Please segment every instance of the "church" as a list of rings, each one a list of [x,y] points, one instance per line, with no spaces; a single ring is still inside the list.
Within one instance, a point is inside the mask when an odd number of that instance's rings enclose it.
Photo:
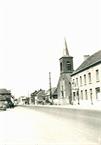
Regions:
[[[63,56],[59,59],[60,65],[60,74],[57,86],[57,92],[58,100],[60,105],[75,104],[81,104],[85,103],[90,104],[94,104],[100,102],[101,102],[101,50],[100,50],[97,52],[96,52],[90,56],[87,55],[85,59],[81,64],[75,71],[73,68],[73,58],[69,53],[69,52],[66,41],[65,39],[65,47],[63,52]]]
[[[65,48],[63,50],[63,56],[59,59],[60,65],[60,75],[59,80],[57,86],[57,92],[58,96],[59,104],[65,105],[67,104],[71,104],[72,102],[72,97],[71,82],[71,75],[73,72],[73,57],[69,55],[69,53],[66,40],[65,41]]]

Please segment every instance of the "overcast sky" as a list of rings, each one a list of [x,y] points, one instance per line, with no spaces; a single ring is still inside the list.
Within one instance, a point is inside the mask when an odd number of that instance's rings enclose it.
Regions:
[[[33,91],[40,88],[45,89],[49,89],[49,72],[51,72],[52,86],[53,87],[57,86],[58,81],[60,72],[59,67],[59,58],[63,55],[64,41],[64,37],[66,38],[69,51],[70,55],[74,57],[74,68],[76,69],[80,64],[83,60],[83,55],[88,54],[90,55],[101,49],[101,0],[0,0],[0,88],[6,88],[11,90],[15,96],[24,95],[28,95]]]

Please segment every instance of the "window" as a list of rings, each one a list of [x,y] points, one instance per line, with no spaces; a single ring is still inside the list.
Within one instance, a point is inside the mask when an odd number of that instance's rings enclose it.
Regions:
[[[88,79],[90,85],[91,83],[91,73],[88,73]]]
[[[62,72],[62,61],[60,64],[60,69]]]
[[[75,87],[75,79],[73,79],[72,82],[72,87]]]
[[[79,98],[79,90],[77,90],[77,95]]]
[[[88,100],[88,97],[87,90],[85,90],[85,99]]]
[[[90,95],[92,95],[92,89],[90,89]]]
[[[62,98],[64,98],[64,94],[63,85],[62,88],[61,92]]]
[[[73,79],[73,84],[75,84],[75,79]]]
[[[73,99],[75,102],[76,99],[76,95],[74,91],[73,93]]]
[[[83,91],[81,89],[81,98],[83,101]]]
[[[78,86],[78,78],[76,78],[76,86]]]
[[[71,70],[71,64],[68,60],[67,63],[67,70]]]
[[[91,104],[93,104],[93,100],[92,95],[93,97],[92,93],[92,89],[90,89],[90,96]]]
[[[80,75],[80,86],[82,86],[82,77]]]
[[[99,79],[99,70],[96,70],[96,80],[98,83]]]
[[[96,87],[98,88],[95,88],[96,92],[96,98],[97,100],[101,99],[100,87]]]
[[[86,85],[86,75],[84,75],[84,85]]]

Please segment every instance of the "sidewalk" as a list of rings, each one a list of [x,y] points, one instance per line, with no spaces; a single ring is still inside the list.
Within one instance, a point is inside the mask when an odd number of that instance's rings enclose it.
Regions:
[[[80,100],[79,105],[78,102],[74,102],[73,105],[68,104],[64,105],[51,105],[55,107],[66,108],[76,109],[89,110],[94,110],[101,111],[101,101],[93,101],[92,105],[90,101],[86,101],[82,100],[84,101]]]
[[[45,107],[58,108],[66,108],[70,109],[68,108],[74,109],[87,110],[97,111],[101,111],[101,101],[97,102],[98,101],[94,102],[93,103],[92,105],[89,101],[88,104],[86,101],[86,103],[83,101],[81,101],[79,105],[78,105],[77,101],[76,104],[70,105],[71,104],[63,105],[35,105],[31,104],[29,105],[24,105],[27,106],[35,107],[33,106],[37,107],[40,106],[41,107]]]
[[[88,110],[101,111],[101,103],[97,104],[99,103],[91,104],[86,104],[80,103],[80,105],[76,104],[72,105],[62,105],[58,107],[61,107],[66,108],[77,109],[84,110]]]

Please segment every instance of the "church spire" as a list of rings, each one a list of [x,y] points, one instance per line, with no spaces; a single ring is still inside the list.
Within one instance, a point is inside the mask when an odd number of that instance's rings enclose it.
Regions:
[[[65,45],[65,47],[63,51],[63,56],[69,56],[69,53],[66,40],[64,37]]]

